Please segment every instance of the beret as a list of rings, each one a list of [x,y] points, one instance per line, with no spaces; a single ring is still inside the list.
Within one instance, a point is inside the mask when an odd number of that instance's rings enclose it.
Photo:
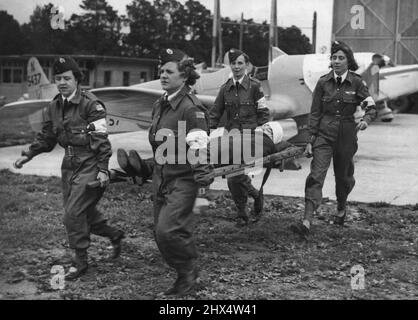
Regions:
[[[72,70],[74,74],[79,73],[77,74],[81,74],[81,71],[79,67],[75,61],[71,57],[65,56],[66,57],[61,57],[57,58],[53,64],[53,70],[54,74],[59,74]]]
[[[163,65],[167,63],[168,62],[179,62],[187,58],[187,55],[182,51],[178,49],[172,49],[168,48],[163,50],[162,51],[159,56],[160,64],[161,65]]]

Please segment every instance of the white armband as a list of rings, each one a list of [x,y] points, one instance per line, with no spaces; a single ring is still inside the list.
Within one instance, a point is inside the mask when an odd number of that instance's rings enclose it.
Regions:
[[[375,104],[375,103],[374,99],[370,96],[369,96],[362,101],[362,102],[366,101],[367,102],[367,106],[374,106]]]
[[[257,109],[266,109],[268,108],[266,100],[264,96],[258,100],[257,103]]]
[[[92,125],[94,126],[94,131],[90,131],[93,133],[107,133],[107,125],[106,118],[101,118],[89,124],[89,126]]]
[[[192,149],[202,149],[206,148],[208,143],[209,143],[209,138],[207,134],[204,130],[195,130],[197,131],[192,131],[187,134],[186,138],[186,142],[190,147]]]

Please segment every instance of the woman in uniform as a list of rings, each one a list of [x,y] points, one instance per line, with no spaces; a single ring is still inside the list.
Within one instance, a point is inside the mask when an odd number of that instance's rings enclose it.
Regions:
[[[346,205],[348,196],[355,184],[353,158],[357,150],[357,130],[365,130],[376,115],[375,104],[365,83],[358,74],[354,73],[358,68],[351,48],[342,42],[337,41],[332,44],[331,53],[331,71],[320,78],[314,91],[308,127],[310,137],[306,149],[307,156],[313,156],[310,173],[307,178],[305,188],[305,210],[302,222],[292,225],[292,230],[303,237],[309,235],[313,213],[320,205],[322,198],[322,190],[325,178],[332,158],[334,170],[336,187],[337,211],[333,218],[334,224],[343,225],[347,212]],[[365,114],[356,121],[355,116],[358,106],[367,104]]]
[[[193,61],[186,56],[184,52],[174,49],[165,49],[160,56],[160,79],[162,88],[166,93],[153,104],[152,122],[149,134],[149,139],[154,155],[154,164],[152,180],[153,185],[154,201],[155,238],[160,251],[167,263],[177,271],[177,279],[172,287],[165,292],[166,295],[182,296],[190,292],[195,286],[198,276],[196,263],[197,251],[193,234],[193,206],[199,190],[208,186],[212,183],[212,166],[206,163],[190,163],[186,154],[191,151],[205,153],[208,136],[208,126],[207,111],[192,92],[190,86],[194,85],[199,76],[194,69]],[[200,144],[187,145],[185,141],[204,141]]]

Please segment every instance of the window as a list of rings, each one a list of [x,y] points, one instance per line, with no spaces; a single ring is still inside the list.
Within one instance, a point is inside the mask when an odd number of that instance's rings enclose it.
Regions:
[[[11,76],[12,70],[10,69],[3,68],[2,71],[2,82],[5,83],[9,83],[13,82],[11,80],[12,77]]]
[[[23,70],[21,69],[13,69],[13,83],[21,83],[23,79],[22,76],[23,74]]]
[[[143,82],[147,82],[147,72],[141,72],[140,75],[140,80],[141,84]]]
[[[130,82],[130,72],[123,72],[123,86],[129,86]]]
[[[104,86],[111,86],[111,71],[105,71],[104,74]]]
[[[24,78],[24,69],[21,63],[17,62],[4,62],[1,66],[1,82],[6,83],[20,83],[25,82]]]

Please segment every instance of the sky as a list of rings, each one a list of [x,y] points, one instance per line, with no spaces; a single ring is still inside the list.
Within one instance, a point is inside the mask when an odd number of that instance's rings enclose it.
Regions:
[[[331,39],[333,0],[277,0],[277,17],[278,25],[282,27],[288,27],[292,25],[299,27],[306,36],[312,41],[312,28],[313,12],[317,11],[317,52],[320,52],[321,48],[325,46],[328,52]],[[74,13],[79,13],[82,11],[79,6],[83,0],[0,0],[0,10],[5,10],[15,18],[20,23],[24,23],[29,21],[29,17],[37,5],[44,5],[50,3],[64,7],[65,19],[67,19]],[[221,6],[221,15],[230,17],[232,19],[240,19],[241,13],[243,13],[246,20],[252,18],[257,22],[261,22],[265,20],[270,21],[270,12],[271,0],[220,0]],[[126,14],[126,5],[131,3],[133,0],[106,0],[120,14]],[[200,0],[201,3],[212,12],[214,7],[214,0]],[[178,0],[183,4],[187,0]]]

